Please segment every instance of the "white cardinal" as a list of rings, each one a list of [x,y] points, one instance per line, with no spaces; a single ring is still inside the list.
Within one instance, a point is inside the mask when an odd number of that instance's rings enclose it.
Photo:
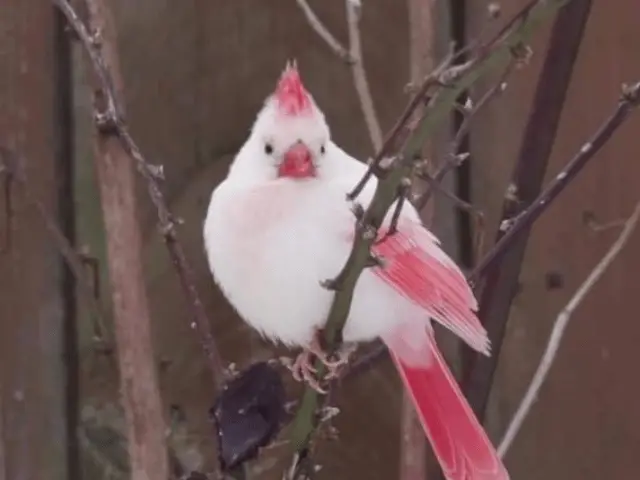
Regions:
[[[355,222],[351,204],[345,196],[365,174],[366,167],[332,143],[324,116],[302,84],[295,65],[288,65],[255,121],[249,137],[233,161],[226,179],[213,191],[204,226],[204,239],[210,267],[216,283],[244,320],[268,338],[304,349],[295,364],[295,376],[313,382],[309,358],[313,353],[332,369],[340,362],[330,362],[319,346],[318,335],[326,320],[335,293],[320,285],[341,272],[354,242]],[[489,355],[489,339],[475,313],[477,303],[460,270],[440,248],[437,239],[422,225],[416,210],[407,203],[402,210],[397,233],[374,244],[373,253],[383,258],[383,266],[366,269],[359,278],[343,334],[344,342],[364,342],[380,337],[387,346],[448,480],[507,480],[509,475],[460,391],[435,343],[431,319],[443,324],[479,352]],[[373,178],[356,200],[366,208],[372,198],[376,182]],[[390,212],[379,234],[382,240],[391,218]]]

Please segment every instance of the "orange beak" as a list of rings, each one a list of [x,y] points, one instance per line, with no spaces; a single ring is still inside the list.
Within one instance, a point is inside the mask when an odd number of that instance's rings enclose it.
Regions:
[[[278,168],[278,173],[279,177],[286,177],[298,179],[315,177],[316,173],[316,169],[312,159],[312,155],[308,148],[301,142],[297,142],[284,153],[282,161]]]

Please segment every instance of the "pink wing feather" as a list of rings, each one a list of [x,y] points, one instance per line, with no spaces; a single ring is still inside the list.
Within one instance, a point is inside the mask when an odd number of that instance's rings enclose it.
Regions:
[[[400,224],[400,231],[374,246],[373,252],[383,258],[386,267],[375,270],[376,274],[396,290],[422,307],[428,315],[458,335],[473,348],[488,355],[490,347],[486,332],[474,312],[477,308],[475,297],[458,267],[440,248],[436,238],[420,224],[405,220]],[[384,238],[384,232],[380,232],[380,238]]]
[[[409,392],[425,432],[448,480],[508,480],[510,476],[464,397],[436,346],[434,335],[429,326],[418,321],[406,323],[394,334],[384,339],[405,386]],[[424,309],[425,313],[457,334],[475,349],[489,354],[489,342],[485,331],[474,312],[477,307],[475,298],[459,268],[439,247],[436,238],[418,223],[405,220],[400,224],[400,231],[374,246],[373,251],[384,259],[384,267],[375,269],[375,273],[389,285]],[[416,342],[425,361],[407,363],[415,354]]]

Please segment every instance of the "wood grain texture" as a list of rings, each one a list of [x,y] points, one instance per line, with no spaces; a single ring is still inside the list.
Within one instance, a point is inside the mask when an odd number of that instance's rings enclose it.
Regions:
[[[6,205],[4,195],[0,202],[1,229],[11,228],[11,242],[8,251],[0,253],[0,398],[0,478],[8,480],[66,480],[68,476],[67,463],[65,395],[66,377],[64,358],[64,311],[62,262],[36,210],[29,205],[19,186],[15,185],[12,191],[13,220],[10,226],[4,223]],[[0,143],[25,159],[32,190],[49,209],[52,216],[58,220],[58,173],[55,152],[57,144],[56,133],[55,68],[55,22],[52,7],[37,1],[6,0],[1,3],[0,28]]]

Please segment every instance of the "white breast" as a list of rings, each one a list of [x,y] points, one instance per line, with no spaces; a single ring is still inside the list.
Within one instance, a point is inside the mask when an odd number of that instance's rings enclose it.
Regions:
[[[209,264],[216,282],[243,319],[267,337],[292,345],[305,345],[311,340],[314,329],[324,326],[334,294],[321,286],[319,282],[335,277],[345,264],[351,249],[350,236],[353,232],[354,218],[345,199],[346,190],[322,188],[299,182],[277,181],[258,187],[224,181],[213,194],[205,223],[204,235]],[[360,278],[354,296],[349,320],[342,333],[346,341],[370,340],[393,329],[401,321],[424,315],[417,306],[400,296],[370,271],[365,271]]]

